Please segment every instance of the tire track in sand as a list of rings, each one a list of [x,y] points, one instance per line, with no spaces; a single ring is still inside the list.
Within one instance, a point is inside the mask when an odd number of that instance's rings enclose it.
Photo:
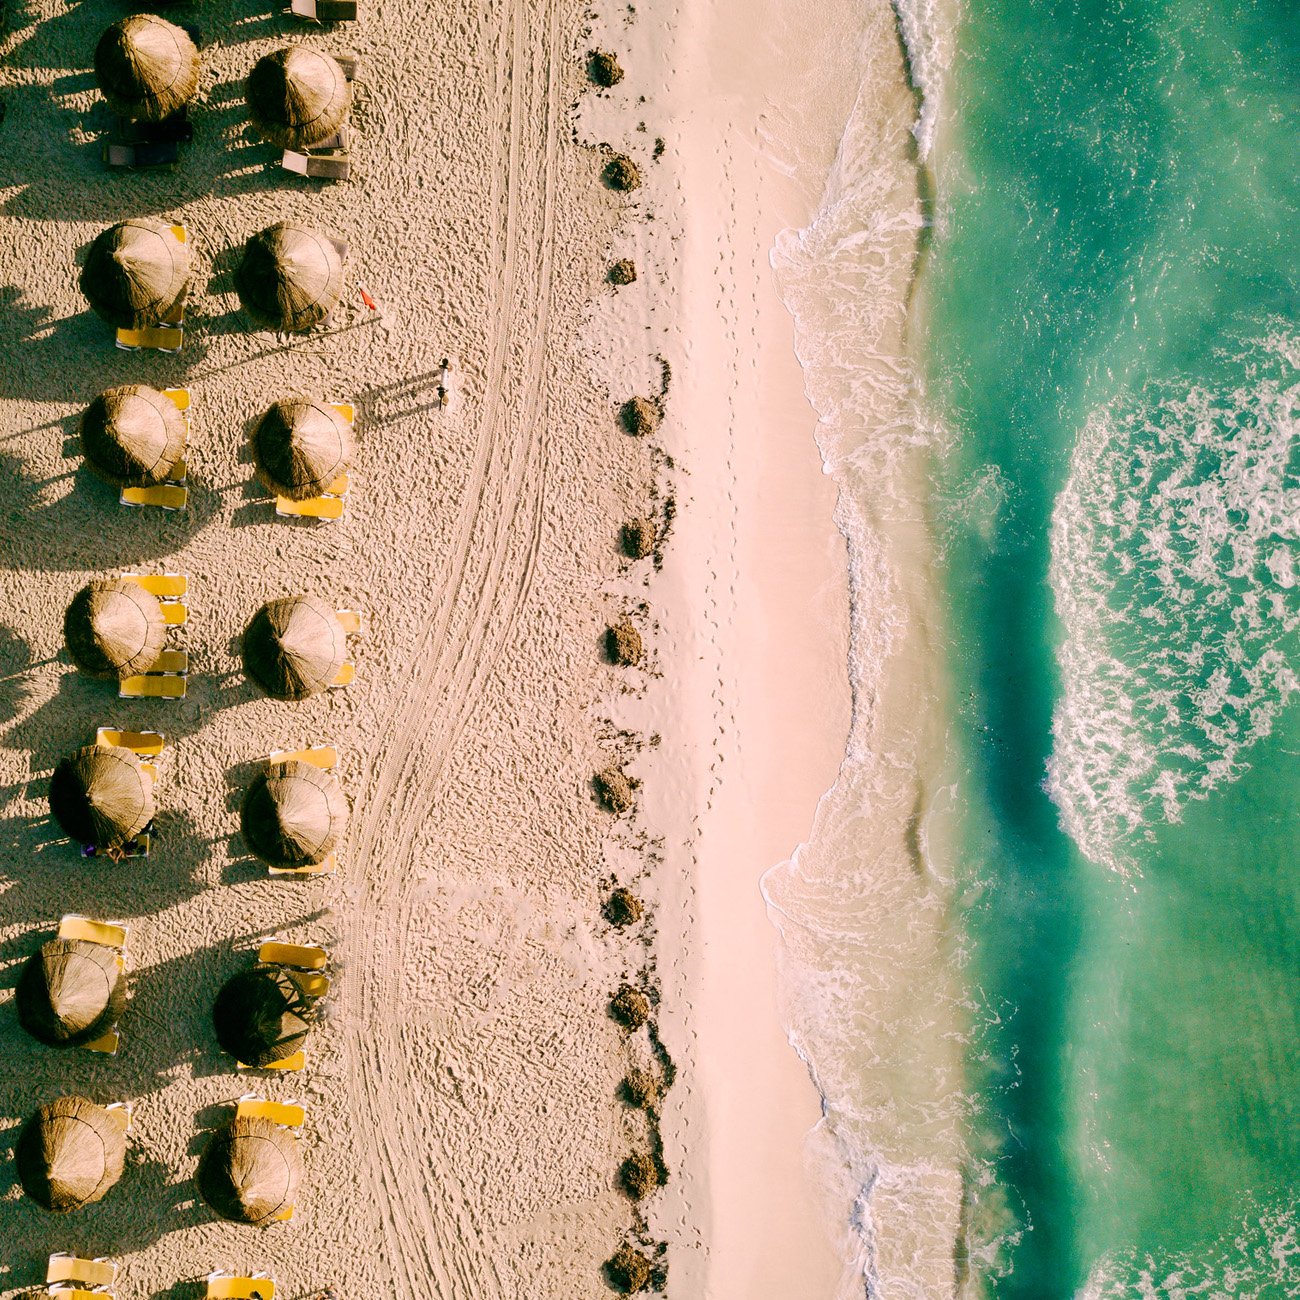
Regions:
[[[543,529],[546,334],[550,307],[560,82],[558,0],[539,6],[515,0],[503,15],[492,84],[499,128],[493,135],[493,262],[501,269],[489,311],[492,324],[482,405],[469,481],[456,523],[447,576],[432,605],[415,652],[365,766],[371,775],[359,804],[348,870],[361,887],[360,906],[347,909],[344,949],[353,958],[341,981],[349,1012],[344,1044],[350,1087],[359,1120],[381,1143],[367,1153],[366,1182],[380,1215],[394,1285],[411,1297],[433,1293],[448,1300],[504,1297],[511,1293],[415,1090],[408,1061],[420,1047],[403,1024],[401,1005],[415,837],[427,819],[445,762],[483,692],[531,589]],[[511,366],[511,339],[518,333],[528,340],[522,365]]]

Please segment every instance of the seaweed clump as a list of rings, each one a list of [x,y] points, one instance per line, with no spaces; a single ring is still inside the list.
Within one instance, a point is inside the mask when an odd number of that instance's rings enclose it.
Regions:
[[[646,518],[637,518],[625,522],[622,526],[620,534],[621,547],[625,554],[633,559],[642,559],[653,552],[656,541],[656,529],[653,521]]]
[[[642,1153],[631,1153],[620,1166],[619,1179],[622,1187],[633,1200],[640,1201],[644,1199],[659,1186],[659,1174],[654,1162],[649,1156]]]
[[[633,283],[637,280],[637,273],[635,263],[629,259],[620,259],[611,264],[608,274],[609,281],[617,286],[621,286]]]
[[[609,923],[619,928],[632,924],[640,920],[644,912],[644,907],[641,901],[626,888],[620,887],[613,890],[606,902],[603,911],[605,917]]]
[[[629,1104],[640,1109],[648,1109],[658,1101],[662,1092],[659,1082],[650,1071],[634,1068],[629,1070],[622,1084],[622,1096]]]
[[[607,656],[613,664],[621,666],[635,665],[642,657],[643,649],[642,640],[638,631],[629,621],[624,620],[618,623],[607,627],[605,635],[605,647]]]
[[[616,191],[630,191],[639,188],[641,181],[639,169],[633,160],[624,154],[614,153],[606,164],[602,173],[605,184]]]
[[[598,50],[590,52],[588,62],[588,74],[591,82],[603,88],[610,88],[622,81],[624,72],[615,55],[607,51]]]
[[[620,419],[624,428],[629,434],[639,437],[654,433],[658,428],[660,413],[655,403],[650,399],[637,396],[626,401],[620,409]]]
[[[627,777],[616,768],[609,768],[597,774],[593,779],[597,794],[603,806],[616,815],[627,811],[633,806],[634,800],[632,786]]]
[[[651,1272],[650,1259],[627,1243],[623,1243],[605,1265],[606,1273],[612,1285],[619,1291],[625,1294],[630,1294],[644,1289],[650,1280]]]
[[[610,1001],[610,1010],[615,1020],[629,1030],[638,1029],[648,1021],[650,1010],[649,1002],[644,994],[630,985],[622,984]]]

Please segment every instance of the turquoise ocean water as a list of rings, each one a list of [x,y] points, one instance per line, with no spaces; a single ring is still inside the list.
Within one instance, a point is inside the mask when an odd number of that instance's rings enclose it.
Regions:
[[[1011,1298],[1300,1296],[1300,6],[1292,0],[970,0],[960,14],[937,151],[934,237],[923,271],[923,398],[948,435],[934,486],[953,693],[958,915],[974,1028],[966,1053],[973,1148],[968,1282],[975,1293]]]

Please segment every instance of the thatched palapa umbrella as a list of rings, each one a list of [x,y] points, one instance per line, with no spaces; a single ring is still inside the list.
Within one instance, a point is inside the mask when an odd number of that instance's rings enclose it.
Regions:
[[[346,634],[333,608],[315,596],[302,595],[270,601],[257,612],[243,635],[242,652],[245,671],[274,698],[290,701],[302,700],[328,687],[337,677],[346,659]]]
[[[174,319],[190,286],[190,271],[187,247],[170,227],[159,222],[135,219],[118,223],[102,232],[93,242],[80,275],[79,285],[94,312],[112,326],[131,329],[149,328],[166,319]]]
[[[65,613],[64,634],[69,653],[79,668],[88,675],[106,680],[124,678],[149,671],[157,661],[165,643],[166,627],[158,599],[137,584],[120,580],[94,580],[78,592]]]
[[[301,760],[272,763],[267,772],[258,776],[246,793],[241,812],[241,829],[248,846],[259,858],[275,866],[293,868],[322,863],[338,844],[348,820],[349,810],[341,785],[333,775]]]
[[[297,500],[320,495],[341,475],[348,471],[355,454],[350,424],[328,403],[303,399],[289,399],[276,402],[262,417],[253,433],[253,455],[258,480],[272,492]]]
[[[183,455],[187,437],[186,421],[175,403],[164,394],[144,385],[127,385],[109,389],[97,396],[83,414],[80,427],[81,450],[91,471],[117,487],[146,487],[165,481]]]
[[[122,1176],[126,1147],[124,1131],[107,1110],[81,1097],[67,1097],[42,1105],[22,1128],[15,1148],[19,1179],[26,1193],[44,1207],[55,1212],[66,1212],[100,1199]]]
[[[347,116],[351,94],[344,71],[335,58],[302,44],[270,52],[256,63],[247,80],[245,93],[251,121],[264,138],[277,148],[299,150],[312,147],[337,132]]]
[[[235,1117],[213,1135],[200,1158],[195,1178],[203,1200],[221,1217],[238,1223],[263,1224],[294,1205],[301,1178],[301,1163],[294,1137],[280,1125],[261,1117]]]
[[[126,1006],[126,983],[117,952],[105,945],[77,940],[53,939],[25,963],[16,991],[17,1016],[24,1029],[42,1042],[56,1048],[74,1047],[89,1043],[104,1035],[120,1018]]]
[[[103,849],[115,848],[133,838],[148,825],[155,813],[152,782],[142,768],[139,758],[129,749],[92,744],[62,759],[54,772],[50,788],[51,813],[67,835],[79,843]]]
[[[320,232],[291,222],[282,222],[260,231],[247,240],[235,284],[242,304],[256,322],[280,331],[295,332],[305,331],[323,320],[338,302],[343,288],[342,258],[334,243]]]
[[[153,14],[134,14],[111,25],[100,38],[93,57],[96,84],[113,112],[137,120],[159,121],[180,110],[198,90],[200,67],[199,52],[186,30]]]
[[[314,1000],[305,994],[290,972],[279,966],[259,965],[232,976],[218,993],[213,1009],[214,1026],[221,1048],[245,1065],[265,1066],[292,1056],[303,1045],[315,1016]]]

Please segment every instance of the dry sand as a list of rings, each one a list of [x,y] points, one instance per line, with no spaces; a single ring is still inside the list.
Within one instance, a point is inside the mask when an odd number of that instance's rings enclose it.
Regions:
[[[648,1205],[648,1236],[668,1241],[673,1294],[821,1296],[838,1268],[801,1155],[817,1096],[781,1034],[758,877],[804,833],[844,743],[844,575],[788,338],[765,264],[775,226],[798,221],[814,194],[773,196],[771,161],[753,167],[753,114],[763,96],[714,95],[744,126],[719,133],[705,111],[683,120],[678,41],[707,35],[668,7],[597,18],[596,38],[621,50],[629,79],[597,103],[583,84],[588,25],[578,6],[550,0],[363,6],[363,21],[324,32],[219,1],[172,12],[204,27],[204,74],[194,140],[176,173],[106,175],[96,142],[108,119],[88,73],[95,39],[116,13],[49,0],[7,14],[0,198],[0,556],[0,951],[5,989],[66,910],[129,921],[132,998],[117,1059],[42,1049],[0,1001],[0,1120],[9,1134],[40,1100],[65,1092],[136,1103],[128,1173],[103,1202],[57,1220],[22,1197],[6,1163],[0,1289],[35,1286],[50,1250],[115,1255],[121,1296],[186,1296],[209,1269],[273,1271],[286,1297],[376,1291],[452,1298],[608,1296],[599,1267],[634,1221],[612,1175],[625,1153],[650,1141],[643,1118],[614,1099],[626,1066],[653,1059],[648,1034],[625,1035],[606,1015],[607,996],[625,977],[662,991],[663,1039],[681,1069],[665,1121],[670,1185]],[[190,575],[190,692],[184,703],[119,702],[113,689],[75,674],[61,646],[61,611],[85,580],[132,568]],[[147,214],[186,222],[200,276],[181,357],[121,353],[75,290],[76,258],[105,224]],[[285,174],[246,129],[241,80],[258,57],[289,39],[358,56],[352,184],[321,186]],[[155,855],[117,866],[80,860],[48,820],[47,777],[58,758],[107,723],[166,731]],[[336,983],[303,1076],[236,1076],[209,1026],[212,996],[266,933],[329,946]],[[268,879],[238,838],[238,799],[266,752],[326,740],[338,744],[353,815],[337,876],[312,883]],[[101,388],[131,381],[191,388],[190,509],[182,516],[124,511],[75,455],[78,412]],[[262,1231],[214,1221],[190,1181],[199,1149],[230,1101],[247,1091],[306,1100],[304,1188],[293,1223]],[[330,526],[281,522],[251,476],[246,432],[270,400],[297,392],[356,401],[360,450],[346,519]],[[349,270],[383,305],[376,320],[352,291],[332,333],[288,341],[250,328],[233,295],[232,266],[247,235],[291,217],[350,241]],[[354,686],[293,706],[263,699],[241,674],[237,637],[262,600],[300,590],[365,611]],[[617,525],[671,496],[688,512],[666,544],[664,573],[616,556]],[[660,439],[636,441],[616,428],[615,404],[659,387],[661,351],[677,375]],[[590,775],[614,758],[645,776],[640,810],[617,824],[594,804]],[[649,182],[631,202],[603,190],[587,138],[629,148]],[[631,610],[648,643],[648,670],[615,671],[599,655],[605,621]],[[645,923],[619,934],[600,919],[600,901],[615,876],[661,906]],[[699,190],[712,134],[744,200],[728,214],[726,188],[688,209],[682,179]],[[739,666],[727,660],[758,628],[795,617],[805,629]],[[617,297],[602,282],[608,257],[633,252],[643,277]],[[740,694],[790,686],[736,735]],[[432,391],[444,355],[456,362],[453,405],[439,412]],[[724,822],[700,822],[715,791],[738,791]],[[730,400],[699,405],[720,359]],[[727,826],[748,834],[729,858]],[[728,998],[753,994],[729,1024]],[[743,1091],[756,1109],[728,1111]]]

